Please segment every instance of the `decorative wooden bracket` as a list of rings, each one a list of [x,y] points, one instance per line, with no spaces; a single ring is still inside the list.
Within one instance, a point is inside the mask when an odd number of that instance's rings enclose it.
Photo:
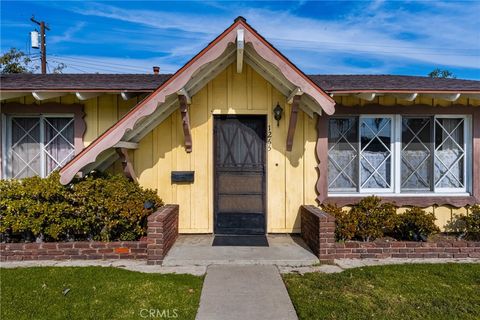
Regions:
[[[32,96],[38,101],[42,101],[44,100],[56,98],[64,96],[68,94],[68,92],[45,92],[39,91],[41,92],[32,92]]]
[[[113,146],[116,148],[134,149],[138,149],[138,143],[134,142],[123,141],[119,141]]]
[[[127,101],[133,98],[140,96],[143,93],[141,92],[129,92],[123,91],[125,92],[121,92],[121,96],[124,101]]]
[[[244,30],[242,29],[237,29],[237,37],[236,41],[237,45],[237,73],[241,73],[243,68],[244,47]]]
[[[375,99],[376,95],[376,93],[371,92],[367,92],[365,93],[360,93],[356,94],[357,97],[363,100],[369,101],[373,101]]]
[[[124,148],[115,148],[116,151],[119,156],[122,163],[123,170],[126,177],[131,179],[136,182],[137,182],[137,178],[132,164],[129,158],[128,151],[130,149]]]
[[[436,99],[440,99],[448,101],[453,102],[457,101],[460,97],[462,95],[459,93],[442,93],[428,94],[428,93],[423,95]]]
[[[292,106],[291,107],[291,111],[289,125],[288,129],[286,147],[287,151],[291,151],[292,150],[294,137],[296,126],[299,107],[301,96],[301,90],[299,94],[293,94],[295,91],[291,95],[291,101]],[[288,102],[290,100],[290,96],[289,98]]]
[[[396,98],[408,101],[413,101],[417,98],[418,94],[419,93],[396,93],[392,95]]]
[[[192,150],[192,141],[190,125],[189,117],[188,112],[188,102],[190,99],[187,94],[180,94],[180,90],[178,93],[178,97],[182,119],[183,130],[184,134],[185,142],[185,148],[187,153],[190,153]]]

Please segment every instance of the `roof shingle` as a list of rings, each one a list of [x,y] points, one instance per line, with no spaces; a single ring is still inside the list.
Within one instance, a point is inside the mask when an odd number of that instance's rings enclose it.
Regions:
[[[95,90],[100,91],[104,90],[119,91],[153,91],[170,78],[172,74],[161,74],[157,75],[149,74],[42,74],[2,74],[0,78],[0,89],[5,91],[14,90],[18,91],[47,90]],[[386,91],[390,90],[423,91],[480,91],[480,80],[446,79],[412,76],[388,75],[308,75],[317,85],[327,92],[342,91],[373,90]]]

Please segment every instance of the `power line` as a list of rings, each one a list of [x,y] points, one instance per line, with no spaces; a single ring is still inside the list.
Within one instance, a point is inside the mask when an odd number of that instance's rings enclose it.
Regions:
[[[56,58],[61,60],[68,64],[74,63],[85,66],[88,66],[92,68],[101,69],[105,71],[111,72],[114,73],[119,73],[119,71],[123,73],[144,73],[142,72],[146,70],[142,67],[133,67],[121,65],[120,66],[116,65],[111,65],[107,63],[101,63],[89,62],[76,59],[72,58],[61,57],[57,56]]]
[[[140,68],[136,67],[133,67],[129,65],[122,64],[111,62],[102,61],[79,57],[69,57],[65,56],[53,55],[59,58],[76,61],[88,63],[92,64],[96,64],[102,66],[117,66],[122,67],[128,69],[137,70]]]
[[[75,67],[70,64],[65,66],[82,72],[83,73],[88,73],[85,70]],[[63,63],[60,61],[52,60],[52,62],[59,63]]]
[[[100,67],[95,65],[91,67],[96,69],[96,70],[113,73],[132,73],[126,70],[122,70],[121,68],[119,68]],[[79,63],[61,59],[63,58],[56,58],[59,60],[55,62],[58,62],[65,63],[67,67],[73,66],[80,67],[84,67],[90,64],[86,63],[78,62]],[[84,71],[82,71],[86,73],[88,72]]]

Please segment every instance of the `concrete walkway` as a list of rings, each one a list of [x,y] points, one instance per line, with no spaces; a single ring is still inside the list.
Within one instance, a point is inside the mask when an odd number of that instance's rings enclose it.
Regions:
[[[179,237],[165,258],[162,266],[206,266],[214,264],[227,264],[244,265],[255,264],[285,266],[306,266],[318,264],[319,260],[310,250],[299,236],[286,234],[274,234],[267,236],[269,247],[219,246],[212,247],[213,235],[180,235]]]
[[[281,320],[298,319],[295,311],[279,272],[275,266],[269,265],[212,265],[207,268],[207,273],[202,291],[199,309],[196,320],[242,320],[246,319],[253,320],[259,319],[264,320]]]

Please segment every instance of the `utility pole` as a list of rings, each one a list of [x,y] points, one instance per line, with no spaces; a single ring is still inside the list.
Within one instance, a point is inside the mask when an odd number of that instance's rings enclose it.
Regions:
[[[50,31],[50,27],[46,26],[44,21],[39,21],[35,20],[34,15],[30,20],[40,26],[41,47],[41,70],[42,74],[46,74],[47,69],[46,66],[47,61],[46,60],[46,37],[45,30],[46,30]]]

